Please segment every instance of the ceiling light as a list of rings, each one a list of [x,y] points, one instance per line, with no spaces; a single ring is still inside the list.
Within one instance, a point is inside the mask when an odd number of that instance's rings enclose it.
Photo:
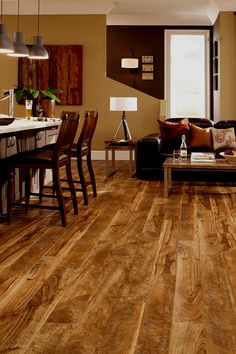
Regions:
[[[3,5],[3,0],[1,0],[1,8],[0,25],[0,53],[5,53],[5,54],[14,52],[14,48],[13,45],[7,35],[7,27],[3,24],[2,23]]]
[[[19,0],[18,1],[18,8],[17,27],[17,32],[14,32],[13,35],[13,42],[14,50],[15,50],[13,53],[7,54],[8,56],[19,57],[28,57],[29,55],[29,51],[25,44],[24,45],[24,40],[23,33],[19,31],[19,9]]]
[[[29,58],[32,59],[48,59],[49,57],[48,52],[44,46],[43,47],[43,43],[42,36],[39,35],[40,9],[40,0],[38,0],[38,35],[33,37],[33,45],[29,50]]]

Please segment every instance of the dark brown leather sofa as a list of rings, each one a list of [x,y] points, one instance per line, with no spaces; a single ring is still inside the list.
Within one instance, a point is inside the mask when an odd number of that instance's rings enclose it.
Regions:
[[[166,158],[172,156],[173,149],[178,149],[180,145],[180,141],[176,146],[176,142],[173,144],[169,144],[167,148],[163,143],[159,133],[152,133],[138,140],[136,150],[136,178],[147,180],[158,179],[163,179],[163,170],[162,165]],[[185,169],[187,170],[179,170],[173,171],[172,178],[176,180],[218,181],[236,181],[236,176],[234,171],[230,171],[226,173],[213,173],[205,171],[196,171],[193,176],[192,171]],[[213,127],[219,129],[224,129],[234,127],[236,134],[236,120],[223,120],[215,122],[211,120],[203,118],[189,118],[189,122],[202,128]],[[181,120],[181,118],[170,118],[166,121],[173,122],[177,122]],[[209,149],[192,150],[188,149],[188,155],[193,151],[209,151]],[[219,152],[220,151],[215,151],[217,157]]]

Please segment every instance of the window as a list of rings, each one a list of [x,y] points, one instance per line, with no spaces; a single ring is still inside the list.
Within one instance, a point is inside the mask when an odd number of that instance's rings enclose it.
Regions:
[[[208,39],[209,35],[209,31],[195,30],[167,30],[165,33],[165,69],[165,86],[166,90],[165,94],[167,101],[167,117],[198,117],[209,118],[209,101],[210,97],[209,82],[209,43]]]

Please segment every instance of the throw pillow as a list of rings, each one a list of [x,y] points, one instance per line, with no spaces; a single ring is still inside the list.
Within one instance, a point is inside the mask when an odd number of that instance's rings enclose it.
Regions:
[[[197,126],[193,124],[190,124],[190,134],[189,147],[194,148],[192,147],[203,148],[207,148],[212,149],[212,136],[210,128],[202,128]]]
[[[171,122],[158,120],[159,125],[160,129],[160,134],[161,138],[165,141],[172,141],[182,137],[182,135],[186,135],[186,139],[188,140],[189,134],[189,123],[187,118],[183,118],[180,122]]]
[[[222,129],[211,128],[212,133],[213,143],[214,150],[221,149],[221,148],[234,147],[235,145],[235,132],[233,126],[232,128]]]

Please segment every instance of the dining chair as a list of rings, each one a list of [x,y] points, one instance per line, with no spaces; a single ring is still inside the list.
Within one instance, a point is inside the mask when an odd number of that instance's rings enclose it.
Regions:
[[[12,219],[12,211],[14,203],[12,190],[14,189],[14,172],[16,168],[22,169],[24,171],[25,181],[25,207],[27,212],[29,207],[50,209],[60,211],[62,225],[66,226],[67,222],[66,217],[65,199],[62,190],[60,178],[60,171],[61,167],[65,167],[66,171],[67,180],[70,192],[70,198],[72,201],[74,210],[74,214],[78,214],[78,210],[75,187],[74,186],[71,169],[71,150],[78,126],[80,115],[75,112],[67,112],[63,111],[61,114],[61,124],[57,140],[53,147],[53,149],[48,146],[16,154],[9,158],[11,171],[9,180],[8,217],[8,223],[10,223]],[[52,170],[53,189],[56,193],[43,193],[43,181],[45,177],[45,170],[48,169]],[[39,192],[31,192],[31,171],[34,171],[39,169]],[[58,205],[46,205],[42,203],[44,197],[56,198]],[[30,204],[30,195],[39,196],[39,204]]]
[[[84,204],[88,206],[88,197],[87,186],[92,185],[93,196],[95,197],[97,196],[96,183],[95,176],[92,164],[91,155],[91,149],[92,141],[96,127],[98,118],[98,111],[86,111],[85,114],[83,123],[81,131],[77,142],[72,145],[71,153],[71,157],[76,158],[77,160],[77,168],[79,179],[75,179],[73,175],[73,180],[75,184],[76,191],[81,191],[83,195]],[[83,162],[84,157],[86,160],[87,168],[89,179],[85,176],[85,170]],[[77,186],[80,185],[80,187]]]

